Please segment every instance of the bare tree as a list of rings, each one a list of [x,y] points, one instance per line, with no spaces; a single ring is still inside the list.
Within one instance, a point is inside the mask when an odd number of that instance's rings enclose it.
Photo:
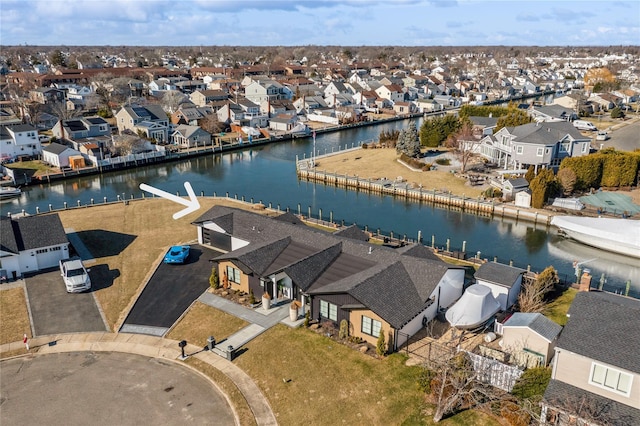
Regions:
[[[164,93],[161,104],[164,110],[172,113],[176,111],[182,102],[188,99],[186,95],[179,91],[175,90],[171,90]]]
[[[217,114],[213,113],[208,115],[199,121],[199,125],[206,131],[213,135],[224,131],[226,125],[218,120]]]
[[[430,385],[431,395],[436,406],[433,420],[437,423],[446,416],[462,409],[481,405],[499,398],[500,392],[488,384],[484,383],[480,380],[481,372],[474,369],[473,363],[466,352],[457,352],[453,349],[448,356],[444,356],[436,361],[431,360],[430,369],[433,375]]]
[[[461,172],[464,173],[469,162],[475,154],[480,143],[480,139],[474,135],[473,128],[470,122],[465,122],[459,131],[449,136],[445,142],[445,146],[452,148],[454,153],[461,165]]]
[[[545,297],[555,286],[559,281],[557,271],[551,265],[542,271],[535,279],[530,279],[526,277],[523,279],[522,288],[518,298],[519,307],[521,312],[529,313],[536,312],[541,312],[544,308],[546,304]]]

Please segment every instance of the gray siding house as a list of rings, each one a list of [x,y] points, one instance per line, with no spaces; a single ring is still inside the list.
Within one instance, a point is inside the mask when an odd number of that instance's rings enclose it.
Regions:
[[[591,139],[582,135],[570,122],[542,122],[540,123],[531,123],[514,127],[504,127],[492,135],[487,136],[481,140],[480,152],[483,157],[505,169],[525,169],[533,165],[536,171],[540,168],[557,168],[564,158],[588,155],[590,151],[590,145]]]
[[[551,379],[543,397],[541,423],[555,425],[575,424],[612,425],[640,425],[640,320],[640,301],[615,294],[591,291],[577,294],[568,312],[569,319],[557,341]]]

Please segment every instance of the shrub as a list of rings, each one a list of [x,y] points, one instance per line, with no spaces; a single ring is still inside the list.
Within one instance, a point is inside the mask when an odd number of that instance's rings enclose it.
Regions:
[[[502,197],[502,191],[496,188],[490,187],[489,187],[482,193],[484,197],[489,198],[498,198]]]
[[[532,208],[542,208],[552,193],[555,193],[557,186],[557,182],[554,174],[551,169],[544,169],[531,181],[530,187],[532,194]]]
[[[308,328],[310,324],[310,320],[311,316],[310,310],[308,310],[305,312],[304,323],[304,327],[306,327]]]
[[[381,328],[378,338],[376,346],[376,353],[381,357],[385,355],[386,353],[386,344],[385,339],[384,332]]]
[[[348,336],[348,322],[346,319],[342,319],[340,323],[339,334],[339,338],[342,339],[346,339]]]
[[[616,107],[612,109],[610,115],[611,113],[611,118],[615,119],[616,118],[624,118],[624,113],[621,108],[617,107]]]
[[[563,190],[564,195],[570,195],[574,190],[577,178],[575,174],[572,169],[568,168],[563,169],[558,171],[557,177],[560,184]]]
[[[212,267],[212,271],[210,276],[209,279],[210,287],[215,290],[217,290],[220,286],[218,273],[217,270],[217,265]]]
[[[249,303],[252,305],[256,304],[256,301],[255,296],[252,289],[250,289],[249,294]]]
[[[444,166],[449,166],[450,164],[450,159],[444,158],[440,158],[440,159],[435,160],[436,164]]]
[[[420,390],[427,394],[431,394],[431,384],[436,375],[434,372],[426,368],[422,368],[418,376],[417,381],[417,385]]]
[[[511,393],[520,399],[524,399],[543,395],[550,380],[551,376],[551,369],[546,367],[538,367],[536,368],[532,368],[525,370],[521,377],[516,382]]]

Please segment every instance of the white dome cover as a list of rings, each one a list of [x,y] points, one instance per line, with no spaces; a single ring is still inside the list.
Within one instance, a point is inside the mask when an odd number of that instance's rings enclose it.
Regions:
[[[469,287],[457,302],[450,308],[446,312],[445,317],[450,324],[455,327],[464,329],[469,328],[473,328],[482,324],[488,320],[500,310],[500,304],[493,296],[489,287],[480,284],[476,284]]]

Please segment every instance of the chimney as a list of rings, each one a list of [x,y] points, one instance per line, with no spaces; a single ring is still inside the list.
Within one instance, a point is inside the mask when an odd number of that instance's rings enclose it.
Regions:
[[[579,287],[579,291],[590,291],[591,285],[592,277],[589,270],[585,269],[580,279]]]

